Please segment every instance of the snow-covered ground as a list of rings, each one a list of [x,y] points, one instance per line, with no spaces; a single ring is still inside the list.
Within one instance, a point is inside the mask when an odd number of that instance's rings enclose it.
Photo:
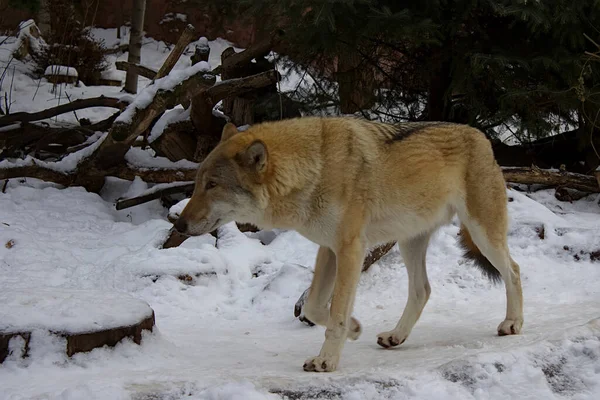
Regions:
[[[556,201],[551,190],[527,194],[509,190],[511,226],[509,244],[514,258],[521,266],[525,303],[525,325],[521,336],[497,337],[494,330],[505,314],[504,288],[491,286],[478,271],[463,262],[456,241],[457,223],[442,228],[432,241],[428,253],[428,270],[432,288],[431,299],[408,341],[395,350],[382,350],[376,343],[376,334],[395,326],[407,298],[407,275],[397,248],[361,276],[354,315],[362,322],[364,331],[359,341],[346,343],[338,371],[326,375],[303,372],[303,360],[318,353],[324,337],[324,328],[306,326],[293,317],[294,303],[310,283],[317,246],[291,231],[241,234],[232,223],[220,229],[218,242],[210,235],[189,239],[176,249],[158,249],[171,227],[165,210],[157,200],[128,210],[115,211],[116,198],[137,195],[149,187],[139,179],[129,183],[111,178],[99,196],[78,188],[63,188],[29,179],[10,181],[4,193],[0,193],[0,290],[36,293],[53,289],[116,292],[147,302],[156,313],[155,332],[144,334],[141,346],[127,339],[113,348],[104,348],[67,358],[58,338],[40,334],[33,335],[28,359],[8,358],[0,367],[0,400],[49,399],[306,399],[578,399],[600,399],[600,255],[589,256],[600,250],[600,197],[594,194],[572,204]],[[62,85],[62,92],[52,92],[52,84],[27,77],[27,65],[14,60],[13,111],[36,111],[65,102],[65,91],[74,99],[100,95],[121,96],[120,88]],[[169,52],[164,43],[145,39],[141,63],[157,69]],[[77,113],[95,121],[110,116],[114,110],[98,107]],[[219,39],[211,42],[211,67],[218,65],[218,55],[229,44]],[[148,155],[137,150],[127,160],[145,165]],[[94,30],[112,46],[115,30]],[[8,62],[9,39],[0,50],[0,62]],[[75,122],[74,114],[64,114],[57,121]],[[176,120],[186,114],[176,109],[168,120]],[[189,65],[186,57],[174,67],[181,70]],[[112,69],[108,75],[124,78],[124,73]],[[192,282],[178,279],[181,275],[193,276]],[[3,88],[11,81],[12,67]],[[140,89],[149,82],[140,78]]]
[[[416,398],[488,399],[513,398],[550,399],[554,398],[597,399],[600,394],[600,321],[600,274],[599,264],[591,262],[589,252],[600,249],[600,209],[598,196],[591,196],[572,205],[556,201],[549,190],[529,195],[510,190],[510,248],[522,268],[526,322],[522,336],[495,337],[495,327],[504,315],[504,288],[491,286],[473,267],[462,263],[456,242],[457,224],[446,226],[435,236],[428,253],[428,267],[432,288],[432,297],[409,340],[397,350],[381,350],[376,343],[376,334],[394,325],[406,300],[407,274],[396,248],[361,277],[354,315],[364,324],[364,335],[356,342],[347,342],[339,371],[327,375],[302,372],[303,359],[317,353],[323,338],[323,328],[306,326],[293,317],[293,305],[309,283],[317,246],[293,232],[262,233],[265,246],[251,234],[241,234],[233,224],[221,228],[218,243],[209,235],[190,239],[177,249],[157,249],[171,225],[158,201],[127,210],[115,211],[114,200],[128,191],[130,195],[145,189],[145,184],[111,180],[99,197],[78,188],[63,189],[31,180],[24,183],[11,180],[5,194],[0,195],[0,243],[13,242],[11,247],[0,246],[0,290],[76,289],[127,293],[150,304],[156,314],[156,332],[145,334],[140,347],[131,341],[67,358],[59,347],[48,345],[48,338],[33,338],[30,358],[7,360],[0,368],[0,399],[240,399],[295,398],[393,399]],[[192,283],[176,278],[184,273],[195,277]],[[545,234],[541,240],[537,229],[543,225]]]

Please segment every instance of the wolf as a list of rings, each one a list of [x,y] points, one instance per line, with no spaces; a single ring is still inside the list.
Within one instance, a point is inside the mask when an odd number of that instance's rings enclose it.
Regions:
[[[325,339],[319,354],[306,360],[303,366],[304,371],[331,372],[337,368],[345,341],[359,339],[362,324],[351,316],[363,260],[367,249],[375,245],[396,240],[406,266],[409,294],[405,308],[396,326],[378,335],[377,343],[384,348],[398,346],[406,340],[426,305],[431,291],[426,270],[426,252],[431,235],[457,215],[461,223],[459,237],[466,254],[493,281],[504,281],[507,303],[506,316],[496,329],[499,335],[520,334],[523,322],[523,301],[519,266],[511,257],[507,243],[508,218],[506,188],[502,173],[494,157],[490,143],[481,131],[466,125],[441,122],[413,122],[390,124],[343,116],[339,117],[305,117],[257,124],[240,133],[231,122],[224,126],[220,142],[199,166],[192,196],[173,227],[180,233],[191,236],[205,234],[229,222],[251,223],[263,229],[276,228],[294,230],[319,245],[312,282],[304,311],[309,320],[325,328]]]

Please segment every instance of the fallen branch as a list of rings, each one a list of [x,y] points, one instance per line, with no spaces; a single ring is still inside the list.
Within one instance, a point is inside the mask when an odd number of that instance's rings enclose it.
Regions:
[[[575,189],[586,192],[596,193],[600,192],[600,186],[597,180],[592,176],[568,172],[544,170],[536,167],[529,168],[515,167],[503,167],[502,170],[505,180],[508,182],[524,184],[536,184],[545,185],[553,187],[565,187]]]
[[[192,181],[196,178],[197,169],[138,169],[126,165],[112,168],[102,175],[115,177],[126,180],[134,180],[137,176],[146,182],[153,183],[169,183],[185,181]]]
[[[41,120],[53,117],[58,115],[77,110],[93,107],[108,107],[122,109],[127,106],[127,102],[120,99],[102,96],[93,98],[75,100],[75,101],[51,108],[38,112],[31,113],[25,112],[20,112],[4,116],[0,118],[0,127],[9,125],[18,122],[29,122]]]
[[[157,74],[157,71],[139,64],[135,64],[124,61],[116,61],[115,65],[117,69],[123,71],[127,71],[131,70],[138,75],[144,77],[148,79],[154,79]]]
[[[362,271],[367,271],[369,267],[385,255],[395,246],[396,242],[392,241],[375,247],[369,250],[363,262]],[[310,291],[310,287],[304,291],[295,304],[294,309],[294,316],[300,319],[300,321],[305,323],[310,326],[314,326],[314,323],[305,317],[302,311],[305,303],[308,297]]]
[[[280,74],[274,70],[271,70],[242,78],[229,79],[218,83],[206,90],[207,99],[213,104],[215,104],[228,97],[234,97],[256,89],[259,89],[277,82],[280,78]]]
[[[229,71],[245,65],[255,58],[267,55],[282,38],[284,34],[283,30],[278,30],[268,37],[254,44],[241,52],[233,54],[225,59],[220,66],[214,69],[212,73],[215,74],[220,74],[224,71]]]
[[[116,47],[110,48],[106,50],[105,49],[105,54],[109,55],[121,53],[126,52],[129,50],[129,44],[127,43],[128,44],[123,44]]]
[[[212,75],[200,72],[185,80],[171,90],[158,89],[152,101],[147,107],[140,109],[135,109],[131,120],[127,122],[117,120],[111,129],[109,137],[118,142],[129,142],[133,140],[147,129],[155,117],[156,117],[167,109],[173,108],[178,105],[184,100],[194,96],[214,85],[216,78]],[[136,107],[135,101],[130,107]]]
[[[183,183],[183,182],[176,185],[160,189],[152,188],[141,195],[131,198],[119,200],[116,205],[116,209],[120,210],[132,207],[149,202],[153,200],[161,198],[164,196],[181,193],[190,193],[194,190],[195,183]]]
[[[75,184],[79,181],[99,179],[103,181],[105,177],[110,176],[126,180],[134,180],[137,176],[146,182],[153,183],[168,183],[186,181],[193,181],[197,172],[196,169],[138,169],[125,165],[118,166],[105,170],[99,170],[93,169],[87,170],[78,168],[78,172],[69,174],[60,172],[40,165],[23,166],[6,168],[0,168],[0,180],[25,177],[34,178],[67,186]]]
[[[178,41],[169,55],[157,73],[154,79],[159,79],[169,74],[185,50],[187,46],[193,39],[195,32],[194,25],[188,24],[182,33]]]
[[[183,235],[178,232],[173,228],[172,227],[167,238],[162,246],[163,249],[177,247],[182,243],[190,237]]]
[[[65,186],[71,185],[73,181],[73,175],[66,174],[44,167],[37,165],[32,165],[28,166],[24,166],[7,168],[0,169],[0,180],[18,178],[34,178],[49,182],[56,183]]]
[[[393,241],[388,243],[378,246],[369,250],[363,262],[362,272],[363,272],[368,270],[372,264],[376,262],[389,252],[393,248],[396,243],[397,242]]]

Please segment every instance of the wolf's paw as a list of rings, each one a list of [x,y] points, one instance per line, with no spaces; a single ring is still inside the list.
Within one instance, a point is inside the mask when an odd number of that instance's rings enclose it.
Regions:
[[[499,337],[500,336],[519,334],[522,328],[523,322],[523,318],[518,318],[513,320],[507,319],[501,322],[497,329]]]
[[[357,319],[353,318],[352,317],[348,333],[348,336],[347,336],[349,340],[357,340],[360,336],[362,332],[362,328],[360,323]]]
[[[405,335],[399,335],[394,331],[388,331],[390,332],[385,332],[378,334],[378,338],[377,343],[381,346],[385,348],[389,348],[397,346],[401,344],[406,340],[407,336]]]
[[[311,372],[332,372],[336,370],[338,361],[338,358],[332,357],[324,357],[318,356],[310,358],[304,363],[303,367],[304,371]]]

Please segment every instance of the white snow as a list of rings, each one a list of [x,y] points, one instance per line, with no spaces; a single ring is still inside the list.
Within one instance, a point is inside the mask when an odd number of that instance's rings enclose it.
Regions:
[[[179,182],[165,183],[155,184],[150,188],[139,193],[131,194],[127,194],[126,198],[141,196],[152,194],[164,189],[177,187],[189,185],[195,183],[192,181],[181,181]],[[141,179],[137,177],[135,179]]]
[[[0,294],[0,302],[3,306],[0,310],[0,331],[5,333],[26,332],[42,329],[58,333],[84,333],[131,325],[152,316],[152,310],[145,302],[121,292],[116,292],[92,290],[68,289],[39,287],[16,290],[5,288]]]
[[[88,139],[87,142],[92,143],[91,145],[70,154],[69,154],[59,161],[52,162],[42,161],[29,156],[23,159],[7,159],[0,162],[0,168],[7,168],[22,167],[36,165],[44,167],[62,173],[67,173],[75,171],[79,163],[84,159],[90,156],[100,145],[109,133],[105,133],[97,132]]]
[[[130,123],[136,109],[144,109],[150,104],[159,90],[168,91],[174,90],[176,86],[180,85],[184,81],[195,75],[203,72],[208,73],[211,69],[209,63],[202,61],[198,63],[182,70],[174,70],[169,75],[157,80],[152,84],[148,86],[138,93],[134,100],[119,116],[116,121],[117,122]],[[206,75],[209,77],[212,75]]]
[[[188,198],[183,200],[182,200],[170,207],[168,215],[169,215],[169,218],[174,219],[178,218],[180,216],[190,199]]]
[[[63,76],[76,77],[78,76],[78,72],[75,68],[61,65],[49,65],[46,69],[44,73],[45,76]]]
[[[42,37],[38,37],[36,38],[32,32],[35,30],[39,33],[39,29],[36,24],[34,20],[30,19],[19,23],[16,44],[13,49],[17,49],[21,45],[23,41],[28,40],[29,44],[33,51],[38,51],[46,44]]]
[[[317,247],[294,232],[273,232],[274,239],[267,246],[229,224],[220,229],[218,242],[210,234],[190,239],[178,248],[159,250],[171,226],[157,200],[128,210],[114,211],[114,200],[130,190],[127,184],[110,179],[101,197],[78,188],[61,189],[29,180],[24,185],[11,180],[6,193],[0,196],[0,243],[15,241],[11,249],[0,245],[0,291],[44,291],[80,290],[85,292],[124,293],[146,302],[156,311],[156,331],[145,335],[140,347],[127,340],[113,348],[99,349],[67,359],[51,337],[35,336],[28,359],[8,358],[0,370],[0,383],[7,398],[106,398],[281,399],[286,394],[293,398],[393,399],[426,398],[461,399],[548,398],[596,399],[600,392],[600,323],[590,321],[599,317],[600,269],[586,254],[600,247],[600,209],[596,195],[571,204],[558,202],[549,190],[527,195],[509,189],[511,225],[508,245],[522,269],[525,300],[526,323],[522,336],[495,337],[495,328],[504,315],[504,288],[491,286],[475,269],[462,263],[456,240],[457,223],[443,228],[432,241],[427,260],[433,295],[409,340],[396,351],[379,350],[374,335],[396,323],[406,300],[406,272],[396,248],[361,277],[354,315],[363,323],[364,335],[356,342],[347,342],[338,372],[322,375],[302,372],[302,361],[318,352],[324,333],[321,327],[307,327],[292,317],[294,303],[309,284]],[[546,225],[546,237],[542,241],[533,227]],[[148,189],[140,180],[131,194]],[[192,282],[178,279],[182,274],[193,277]],[[578,262],[573,256],[585,249]]]
[[[180,13],[171,13],[171,12],[165,14],[159,23],[160,24],[162,24],[173,21],[187,22],[187,15]]]
[[[165,157],[160,157],[155,155],[152,149],[145,150],[139,147],[133,147],[125,154],[125,160],[131,165],[139,168],[152,169],[198,169],[198,164],[184,159],[174,162]]]
[[[148,142],[151,143],[153,142],[161,136],[167,126],[178,122],[185,121],[190,119],[190,114],[191,108],[186,109],[184,110],[182,106],[177,106],[177,107],[164,113],[154,125],[148,138]]]

